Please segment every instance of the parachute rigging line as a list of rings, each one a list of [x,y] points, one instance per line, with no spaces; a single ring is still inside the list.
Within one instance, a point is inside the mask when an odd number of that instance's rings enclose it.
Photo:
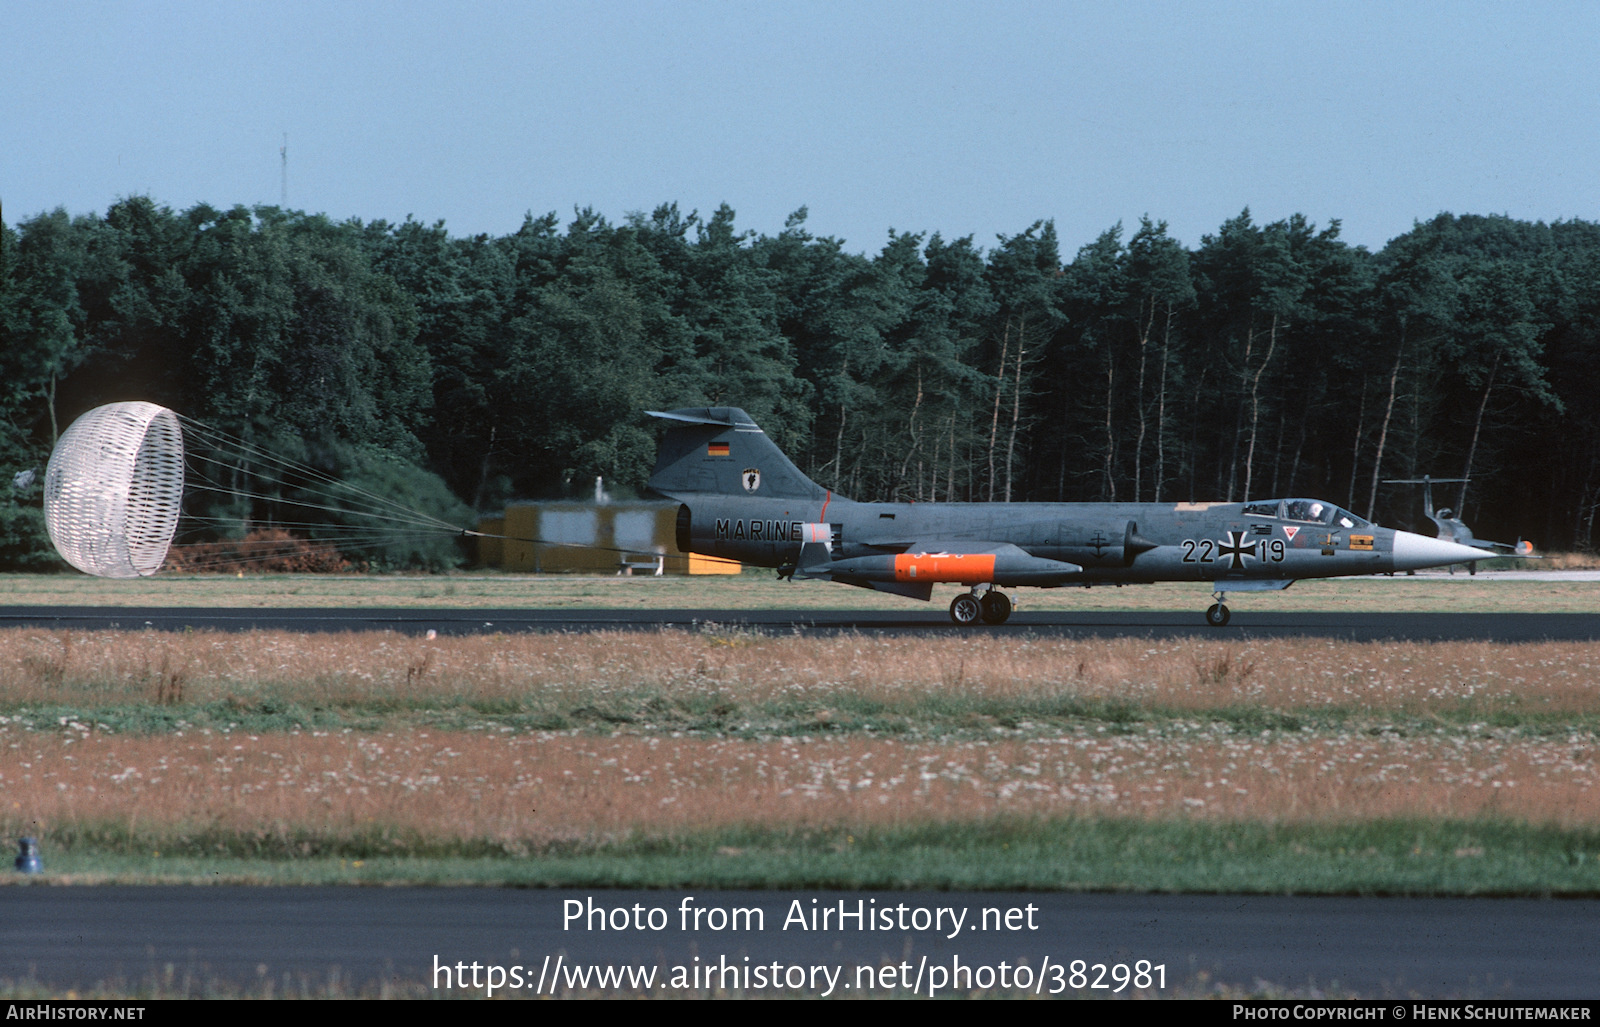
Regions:
[[[440,537],[495,539],[551,547],[635,554],[645,550],[479,532],[416,509],[213,426],[151,403],[128,402],[103,405],[80,416],[60,437],[45,472],[44,510],[47,529],[59,553],[73,566],[95,576],[125,578],[154,575],[169,556],[191,556],[208,568],[240,566],[274,558],[325,557],[343,559],[347,552],[417,545]],[[208,515],[184,510],[184,493],[209,492],[278,507],[293,507],[330,514],[354,523]],[[174,543],[181,523],[189,525],[184,534],[241,526],[283,531],[300,530],[307,536]],[[245,488],[240,478],[262,483]],[[273,493],[273,485],[291,494]]]

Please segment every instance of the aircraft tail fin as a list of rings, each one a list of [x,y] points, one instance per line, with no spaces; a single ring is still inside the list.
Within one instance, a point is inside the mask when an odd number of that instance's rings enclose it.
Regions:
[[[651,415],[671,422],[659,446],[656,466],[648,483],[650,488],[672,498],[695,493],[824,501],[829,493],[804,475],[741,408],[685,408],[668,412],[647,411]]]

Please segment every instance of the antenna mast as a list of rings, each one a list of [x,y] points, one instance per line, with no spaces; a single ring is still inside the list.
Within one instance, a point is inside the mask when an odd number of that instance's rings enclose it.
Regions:
[[[280,206],[287,208],[287,136],[286,131],[283,135],[283,144],[280,149],[281,167],[281,177]]]

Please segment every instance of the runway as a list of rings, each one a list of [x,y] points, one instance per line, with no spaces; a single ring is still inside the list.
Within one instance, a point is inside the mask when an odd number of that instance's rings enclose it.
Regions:
[[[909,611],[809,610],[430,609],[23,607],[0,607],[0,627],[88,630],[228,631],[275,630],[306,632],[393,631],[408,634],[472,635],[493,633],[703,630],[713,627],[746,629],[772,634],[830,634],[925,635],[962,633],[1081,638],[1112,637],[1186,638],[1222,640],[1323,637],[1351,641],[1483,641],[1507,643],[1600,640],[1600,613],[1498,613],[1280,612],[1235,609],[1231,624],[1220,629],[1207,626],[1199,610],[1164,612],[1019,612],[1002,626],[955,627],[942,608]]]
[[[277,994],[337,987],[368,994],[382,986],[444,989],[435,965],[521,966],[529,984],[559,956],[566,967],[822,966],[839,970],[835,995],[863,990],[854,967],[1030,967],[1151,963],[1164,968],[1166,987],[1152,994],[1278,993],[1441,998],[1593,998],[1600,955],[1600,900],[1329,898],[1275,896],[905,892],[893,893],[606,891],[598,892],[453,888],[101,887],[0,887],[0,980],[35,980],[56,991],[110,981],[128,987],[163,980],[167,989],[259,989],[271,981]],[[563,921],[567,900],[590,900],[603,909],[660,909],[663,929],[598,929],[594,920]],[[859,929],[876,911],[893,908],[966,910],[961,929]],[[738,930],[681,930],[684,900],[703,910],[761,910]],[[865,920],[833,920],[830,929],[808,929],[791,920],[793,910],[836,909],[869,911]]]

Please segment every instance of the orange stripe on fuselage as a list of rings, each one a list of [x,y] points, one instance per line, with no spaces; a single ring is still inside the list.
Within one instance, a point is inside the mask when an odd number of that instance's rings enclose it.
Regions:
[[[993,581],[996,557],[992,554],[968,555],[944,553],[897,554],[894,565],[896,581],[933,582],[955,582],[965,584],[978,584]]]

